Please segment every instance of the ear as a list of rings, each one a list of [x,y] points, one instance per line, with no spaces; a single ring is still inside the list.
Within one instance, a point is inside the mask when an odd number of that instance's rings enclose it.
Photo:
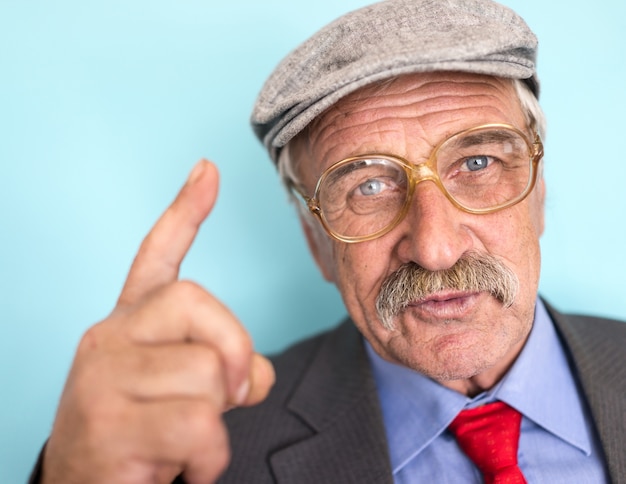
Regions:
[[[308,246],[317,265],[325,280],[333,283],[335,282],[334,271],[332,243],[325,233],[322,233],[321,228],[313,227],[310,221],[304,219],[304,216],[300,215],[300,222],[307,241]]]

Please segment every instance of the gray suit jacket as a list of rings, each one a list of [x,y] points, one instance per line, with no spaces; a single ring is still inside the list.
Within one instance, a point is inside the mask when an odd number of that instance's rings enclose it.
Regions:
[[[269,398],[257,407],[231,411],[226,415],[233,451],[231,464],[219,483],[339,484],[392,483],[386,438],[374,382],[359,334],[349,320],[334,330],[298,344],[274,359],[278,378]],[[590,317],[562,315],[548,308],[567,349],[590,407],[613,484],[626,483],[626,323]]]

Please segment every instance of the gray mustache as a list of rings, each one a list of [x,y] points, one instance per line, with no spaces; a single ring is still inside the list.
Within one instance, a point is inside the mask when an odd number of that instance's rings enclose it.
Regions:
[[[412,262],[405,264],[387,277],[383,283],[376,301],[376,307],[380,321],[386,329],[391,330],[395,328],[394,320],[396,316],[406,309],[410,303],[426,298],[435,293],[445,290],[453,290],[479,292],[488,292],[502,303],[504,307],[511,307],[518,293],[519,281],[515,273],[499,260],[488,254],[480,254],[471,252],[464,255],[449,269],[438,271],[429,271]]]

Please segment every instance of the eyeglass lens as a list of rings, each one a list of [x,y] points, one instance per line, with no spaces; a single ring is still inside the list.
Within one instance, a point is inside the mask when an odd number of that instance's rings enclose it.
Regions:
[[[528,187],[532,172],[530,146],[518,132],[504,128],[484,128],[456,135],[443,142],[431,158],[432,167],[436,172],[447,194],[464,208],[472,210],[486,210],[499,207],[521,196]],[[332,231],[344,237],[366,237],[376,233],[395,223],[409,201],[412,172],[418,172],[415,168],[389,156],[381,157],[359,157],[346,163],[339,163],[333,167],[322,177],[318,190],[317,197],[325,222]]]

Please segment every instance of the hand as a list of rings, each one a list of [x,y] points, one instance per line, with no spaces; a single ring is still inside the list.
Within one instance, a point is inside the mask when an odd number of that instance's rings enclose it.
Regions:
[[[160,218],[141,245],[117,304],[110,316],[87,330],[80,343],[64,390],[44,458],[43,483],[170,483],[180,472],[190,484],[213,482],[227,466],[229,455],[228,435],[220,417],[231,406],[256,404],[264,399],[274,381],[273,369],[267,360],[253,352],[251,340],[243,327],[221,302],[195,283],[178,280],[179,267],[196,235],[200,225],[212,209],[217,195],[218,173],[214,165],[202,160],[194,169],[176,199]]]

